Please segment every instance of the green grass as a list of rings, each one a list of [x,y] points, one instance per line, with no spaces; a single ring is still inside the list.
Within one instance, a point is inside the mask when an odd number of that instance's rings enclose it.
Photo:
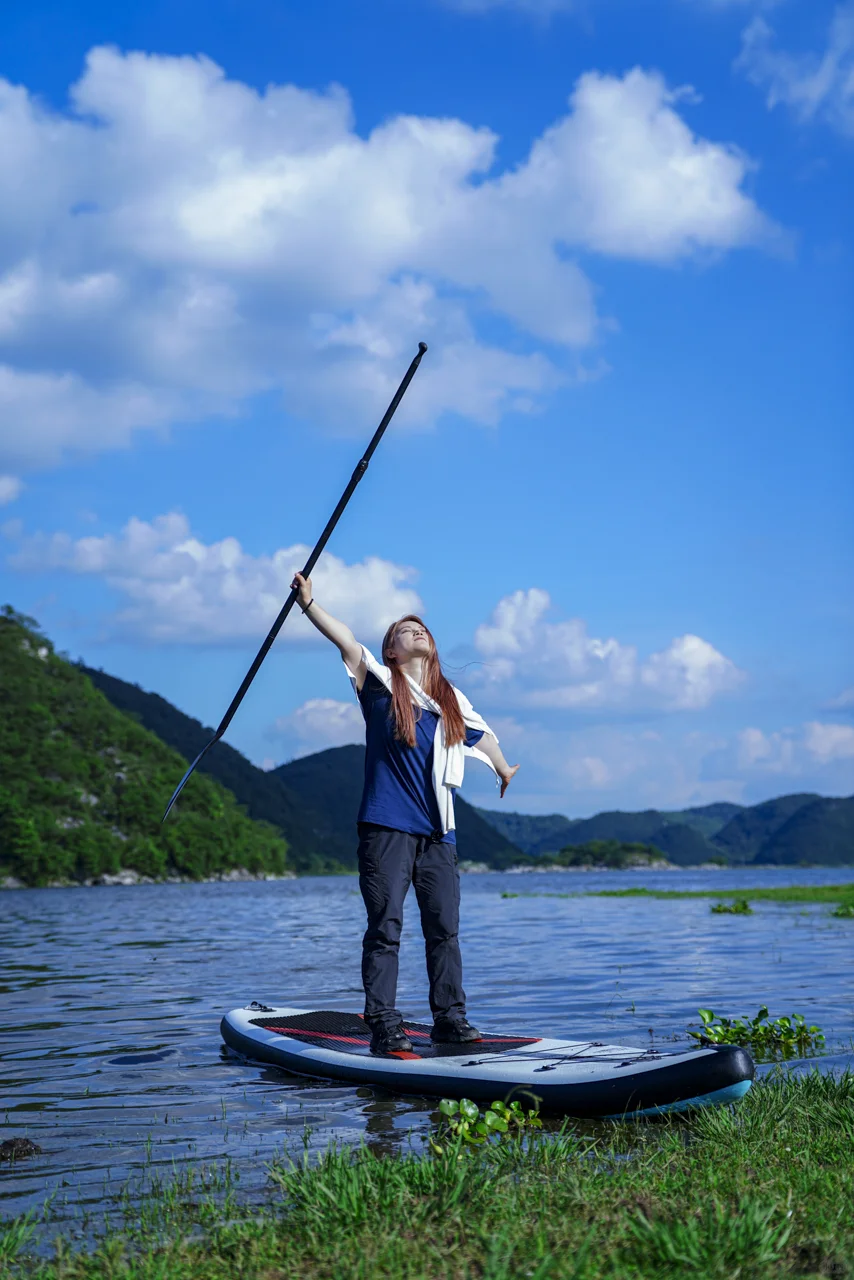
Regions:
[[[263,1211],[240,1210],[233,1197],[212,1204],[185,1182],[147,1197],[144,1223],[107,1237],[96,1251],[74,1258],[65,1248],[53,1262],[27,1262],[20,1253],[15,1272],[32,1280],[232,1280],[490,1280],[631,1280],[651,1277],[714,1280],[854,1276],[854,1161],[854,1077],[813,1074],[759,1083],[737,1107],[701,1111],[683,1119],[587,1127],[569,1122],[558,1132],[486,1148],[447,1147],[440,1156],[378,1156],[369,1151],[329,1150],[317,1163],[280,1161],[270,1171],[275,1198]],[[21,1232],[7,1250],[9,1268]]]
[[[841,918],[848,918],[849,914],[854,914],[854,882],[848,884],[817,886],[792,886],[772,888],[750,888],[722,891],[718,889],[684,891],[678,890],[661,890],[638,887],[624,889],[568,892],[530,892],[516,893],[502,892],[502,898],[575,898],[592,896],[611,898],[692,899],[728,897],[735,902],[768,901],[798,904],[808,903],[837,905],[843,909],[830,913]],[[749,914],[742,908],[737,908],[734,914]]]
[[[854,882],[840,885],[808,886],[793,886],[770,888],[754,888],[727,890],[723,896],[750,901],[761,900],[788,903],[841,904],[854,902]],[[721,898],[721,889],[687,891],[671,890],[651,890],[644,887],[618,890],[599,890],[588,896],[619,897],[646,897],[660,899]]]

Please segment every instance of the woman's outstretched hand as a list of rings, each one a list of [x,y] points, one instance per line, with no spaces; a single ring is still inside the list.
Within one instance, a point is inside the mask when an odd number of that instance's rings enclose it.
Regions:
[[[312,600],[312,585],[311,578],[304,578],[302,574],[297,571],[291,584],[291,589],[296,589],[298,592],[298,597],[301,608],[305,609]]]
[[[510,782],[520,767],[519,764],[515,766],[509,766],[503,771],[499,771],[499,775],[501,782],[500,798],[502,799]]]

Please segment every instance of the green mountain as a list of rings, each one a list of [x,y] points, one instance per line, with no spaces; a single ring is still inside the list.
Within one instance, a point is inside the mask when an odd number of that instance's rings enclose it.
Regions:
[[[296,871],[314,873],[355,869],[358,839],[355,824],[361,795],[364,770],[364,748],[353,745],[327,750],[289,762],[269,772],[259,769],[232,747],[220,741],[206,756],[195,772],[209,774],[230,789],[252,818],[269,822],[286,834],[289,845],[289,863]],[[164,698],[97,670],[81,667],[88,677],[112,702],[189,759],[194,759],[213,735],[213,730],[181,712]],[[498,868],[520,862],[520,850],[484,820],[459,796],[456,801],[457,831],[460,857]],[[191,780],[186,789],[191,792],[195,782]]]
[[[539,857],[545,854],[555,853],[571,842],[572,833],[579,823],[559,814],[547,815],[531,815],[475,808],[474,810],[481,819],[499,832],[516,847],[527,855]]]
[[[349,745],[324,751],[289,762],[272,771],[302,797],[312,812],[323,814],[320,832],[324,840],[345,840],[347,852],[340,855],[347,866],[355,867],[356,835],[354,824],[362,793],[365,751],[361,746]],[[456,831],[460,859],[484,862],[496,869],[521,862],[520,850],[482,819],[474,808],[458,796],[455,801]]]
[[[798,807],[794,813],[766,839],[754,861],[758,863],[793,864],[817,863],[823,865],[854,865],[854,796],[845,799],[819,798]]]
[[[194,773],[211,776],[229,790],[245,808],[251,818],[269,823],[287,835],[289,846],[289,865],[298,872],[320,874],[343,870],[350,856],[353,832],[346,843],[338,839],[329,843],[324,841],[325,819],[323,813],[310,812],[303,799],[279,777],[277,771],[266,772],[254,765],[229,744],[220,741],[207,754]],[[134,718],[189,761],[193,760],[212,738],[214,730],[180,711],[160,695],[144,691],[138,686],[81,664],[80,668],[113,705]],[[195,774],[183,794],[192,793]],[[181,776],[180,772],[174,780],[173,790]]]
[[[560,815],[541,816],[478,810],[478,815],[516,843],[527,854],[539,858],[594,841],[642,842],[657,847],[675,864],[687,866],[722,857],[735,865],[752,862],[789,864],[854,865],[854,836],[850,825],[853,800],[826,799],[810,794],[797,794],[746,807],[724,802],[680,811],[604,812],[587,819],[570,819]]]
[[[543,857],[569,847],[579,846],[594,842],[642,843],[655,846],[671,861],[681,865],[690,865],[705,861],[714,856],[715,851],[700,832],[686,821],[679,822],[671,821],[669,815],[654,809],[638,813],[605,812],[586,819],[569,819],[560,815],[535,816],[511,813],[505,814],[479,809],[479,816],[493,825],[527,854],[536,857]]]
[[[708,805],[677,811],[662,811],[662,817],[669,821],[686,825],[692,828],[707,839],[714,837],[732,819],[743,810],[744,806],[729,802],[716,802]]]
[[[226,788],[207,777],[183,794],[172,819],[161,826],[163,812],[187,761],[130,717],[115,708],[77,667],[59,655],[34,621],[5,606],[0,613],[0,877],[14,876],[32,885],[59,879],[84,880],[127,867],[154,878],[172,873],[198,878],[235,869],[280,872],[286,868],[287,843],[271,825],[250,821]]]
[[[796,794],[773,799],[742,810],[716,834],[713,841],[717,849],[732,862],[741,863],[752,861],[773,835],[800,809],[820,799],[816,794]]]

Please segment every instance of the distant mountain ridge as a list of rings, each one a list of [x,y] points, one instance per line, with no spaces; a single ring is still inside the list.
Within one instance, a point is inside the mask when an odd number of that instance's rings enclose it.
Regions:
[[[526,854],[541,858],[562,848],[598,841],[642,842],[659,848],[675,864],[686,866],[723,858],[730,863],[854,865],[854,798],[828,798],[806,793],[780,797],[751,806],[722,803],[678,811],[604,812],[587,819],[570,819],[558,814],[539,816],[478,809],[479,815],[516,843]]]
[[[540,816],[475,808],[458,796],[456,804],[459,856],[497,869],[594,841],[652,844],[676,865],[689,866],[724,857],[729,863],[799,863],[854,864],[854,801],[827,799],[811,794],[797,794],[747,807],[724,801],[676,811],[604,812],[582,820],[559,814]],[[269,822],[287,837],[289,865],[303,873],[354,869],[357,838],[354,825],[363,780],[364,748],[356,746],[333,748],[289,762],[269,772],[262,771],[232,747],[220,741],[198,767],[228,788],[253,819]],[[208,743],[214,731],[176,708],[164,698],[98,670],[80,667],[115,706],[130,714],[189,761]]]
[[[361,797],[364,772],[364,748],[356,745],[330,749],[289,762],[271,771],[261,770],[229,744],[218,742],[197,768],[226,786],[253,819],[267,821],[287,835],[289,866],[302,873],[321,873],[355,869],[358,840],[355,822]],[[194,759],[213,736],[214,730],[182,712],[158,694],[146,692],[136,685],[80,664],[87,677],[117,708],[131,715],[189,761]],[[499,868],[520,861],[520,850],[461,798],[456,799],[456,815],[461,857]]]

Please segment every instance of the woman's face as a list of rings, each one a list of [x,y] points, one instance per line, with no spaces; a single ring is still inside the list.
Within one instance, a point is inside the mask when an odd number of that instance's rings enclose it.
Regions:
[[[425,627],[411,620],[405,620],[395,631],[391,649],[396,661],[402,663],[416,657],[428,657],[431,650],[431,643],[429,635]]]

